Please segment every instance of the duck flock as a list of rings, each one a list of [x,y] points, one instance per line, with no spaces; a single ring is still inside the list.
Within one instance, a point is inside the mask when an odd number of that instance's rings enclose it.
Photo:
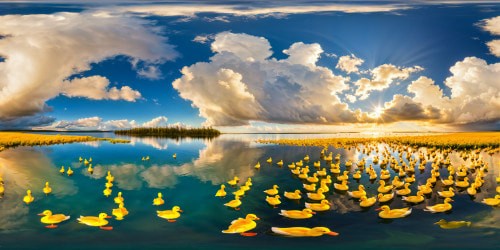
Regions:
[[[396,144],[374,144],[355,145],[357,150],[367,156],[358,160],[350,159],[341,159],[340,153],[333,157],[333,152],[328,152],[328,148],[324,148],[316,160],[305,154],[303,159],[285,164],[282,159],[275,163],[270,156],[263,165],[258,162],[254,165],[255,169],[274,167],[282,168],[286,165],[295,181],[301,182],[302,189],[293,190],[281,190],[278,184],[269,187],[262,195],[262,199],[274,208],[279,208],[282,198],[303,203],[303,210],[280,210],[279,215],[294,220],[304,220],[312,218],[315,214],[333,209],[329,198],[334,195],[347,195],[360,204],[359,208],[368,209],[377,204],[378,216],[383,219],[399,219],[409,216],[412,212],[412,205],[422,203],[436,193],[443,202],[424,207],[424,210],[430,213],[446,213],[453,209],[453,197],[460,192],[473,196],[479,192],[484,183],[484,179],[489,167],[481,155],[482,149],[458,151],[459,157],[468,163],[457,166],[451,163],[450,155],[454,151],[450,148],[421,148]],[[76,220],[81,224],[107,230],[114,229],[109,224],[109,219],[123,220],[129,213],[125,205],[122,192],[118,192],[113,200],[117,207],[111,211],[111,217],[107,212],[102,212],[95,216],[81,216]],[[220,189],[215,193],[216,197],[226,198],[232,196],[231,200],[222,204],[236,211],[245,205],[243,199],[253,185],[251,177],[243,182],[237,175],[226,183],[232,190],[228,191],[225,184],[220,185]],[[277,235],[293,237],[313,237],[325,235],[335,236],[340,235],[326,226],[318,225],[314,227],[272,227],[271,231]],[[222,233],[250,236],[257,235],[252,230],[256,228],[259,217],[252,213],[242,218],[234,219]],[[46,210],[39,214],[46,228],[52,229],[62,222],[69,220],[71,216]],[[156,211],[158,217],[169,222],[174,222],[180,218],[183,211],[176,205],[170,209]],[[359,184],[356,188],[349,187],[348,183],[360,180],[365,174],[372,183],[378,183],[377,194],[372,196],[367,193],[363,184]],[[443,219],[435,223],[446,230],[472,225],[467,221],[447,221]],[[496,196],[483,199],[482,203],[495,207],[500,207],[500,187],[497,183]],[[108,170],[103,195],[109,198],[112,194],[114,176]],[[92,158],[86,159],[80,157],[79,161],[85,165],[89,174],[93,174]],[[160,191],[152,201],[152,206],[160,206],[166,204]],[[28,189],[22,201],[28,205],[36,199]],[[430,171],[430,175],[420,186],[416,181],[416,176]],[[401,207],[390,207],[389,204],[395,199],[402,199],[407,206]],[[59,172],[64,175],[73,176],[73,169],[61,167]],[[46,196],[51,195],[52,188],[47,181],[42,191]],[[4,195],[5,189],[3,180],[0,176],[0,195]],[[411,186],[416,186],[417,193],[412,193]],[[149,161],[151,157],[145,156],[141,161]],[[500,184],[500,174],[495,181]],[[373,157],[367,158],[373,153]]]

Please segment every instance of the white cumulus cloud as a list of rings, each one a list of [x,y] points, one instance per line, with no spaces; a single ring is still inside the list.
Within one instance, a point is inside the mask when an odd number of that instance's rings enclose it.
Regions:
[[[139,123],[134,120],[123,119],[117,120],[110,120],[104,121],[101,117],[96,116],[92,117],[82,118],[70,121],[66,120],[57,121],[47,126],[40,127],[36,127],[36,129],[47,130],[59,130],[63,131],[68,130],[112,130],[127,129],[139,127],[152,127],[173,126],[178,124],[171,125],[167,123],[168,118],[164,116],[160,116],[152,119],[143,123]]]
[[[337,68],[347,73],[355,73],[359,72],[359,68],[358,67],[363,64],[364,60],[359,58],[352,54],[353,55],[348,55],[342,56],[340,57],[336,66],[336,68]]]
[[[500,16],[499,16],[492,18],[483,20],[480,24],[481,27],[485,30],[489,32],[493,35],[500,36]],[[495,39],[486,43],[489,49],[492,54],[498,57],[500,57],[500,41],[499,39]]]

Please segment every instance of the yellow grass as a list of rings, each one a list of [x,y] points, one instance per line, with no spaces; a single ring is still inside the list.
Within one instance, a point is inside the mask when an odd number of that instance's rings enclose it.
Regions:
[[[98,138],[90,136],[81,136],[59,135],[32,134],[20,132],[0,132],[0,151],[10,147],[23,146],[32,146],[47,145],[80,142],[95,141],[100,140],[104,140],[108,141],[112,143],[128,143],[129,141],[125,140],[105,138]]]
[[[373,138],[330,138],[308,139],[289,139],[267,140],[257,140],[261,143],[272,143],[286,145],[311,146],[320,146],[325,147],[330,146],[334,146],[338,147],[348,145],[355,145],[365,143],[395,143],[413,146],[432,147],[450,147],[456,149],[490,148],[500,148],[500,132],[468,132],[466,133],[456,133],[433,135],[403,136],[393,136]]]

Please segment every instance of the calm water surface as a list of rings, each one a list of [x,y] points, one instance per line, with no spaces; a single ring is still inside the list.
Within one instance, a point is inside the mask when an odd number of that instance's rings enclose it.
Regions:
[[[424,206],[442,202],[435,193],[422,204],[414,206],[412,214],[407,218],[389,221],[379,219],[374,208],[361,210],[357,202],[346,195],[329,191],[328,199],[334,204],[331,211],[319,213],[309,220],[289,220],[278,215],[280,209],[302,209],[304,200],[299,203],[283,199],[279,208],[272,208],[266,203],[263,191],[275,184],[280,185],[280,192],[302,188],[302,182],[291,174],[286,165],[309,154],[312,161],[319,160],[321,148],[266,145],[255,143],[258,138],[329,137],[333,135],[231,135],[227,134],[211,140],[186,139],[181,140],[146,138],[130,138],[131,144],[111,144],[107,142],[94,142],[38,147],[20,147],[0,152],[0,170],[5,182],[6,196],[0,200],[0,248],[59,249],[223,249],[231,248],[252,249],[257,247],[267,249],[300,249],[308,247],[343,249],[348,248],[408,249],[433,248],[478,248],[491,249],[500,247],[500,210],[479,203],[483,198],[495,196],[496,178],[499,174],[500,154],[490,155],[482,153],[483,160],[490,166],[483,187],[476,197],[471,197],[464,191],[454,196],[453,211],[447,214],[433,214],[423,211]],[[110,213],[115,206],[113,199],[119,191],[123,192],[126,207],[130,213],[122,222],[110,218],[111,232],[81,225],[75,221],[79,215],[96,215],[101,212]],[[251,176],[253,181],[253,187],[242,200],[241,210],[237,212],[222,205],[233,197],[222,199],[213,197],[219,186],[236,175],[244,181]],[[283,238],[270,233],[271,226],[326,226],[339,233],[338,237],[325,236],[316,238]],[[248,213],[255,213],[261,218],[256,229],[257,237],[245,237],[220,233],[234,218],[243,217]],[[176,204],[185,211],[176,223],[170,223],[157,217],[152,201],[158,192],[162,192],[166,203],[159,210],[169,209]],[[55,229],[44,229],[37,214],[46,209],[59,213],[69,214],[72,218]],[[369,165],[375,152],[368,156],[353,148],[347,149],[329,148],[335,155],[340,153],[343,171],[345,159],[356,160],[365,157]],[[443,218],[449,220],[472,220],[472,227],[444,231],[433,223]],[[104,177],[108,169],[115,177],[112,197],[106,198],[102,193],[106,181]],[[376,195],[378,184],[372,184],[365,173],[359,182],[365,185],[370,196]],[[80,156],[93,158],[94,172],[91,176],[78,160]],[[410,187],[415,191],[417,184],[423,184],[430,174],[428,162],[425,173],[417,173],[417,182]],[[21,201],[27,189],[33,190],[35,202],[28,206]],[[58,173],[60,166],[71,166],[76,172],[71,178]],[[270,155],[276,161],[283,159],[285,163],[283,169],[265,162]],[[41,192],[46,181],[50,181],[53,193],[47,197]],[[465,162],[454,152],[450,157],[455,167]],[[406,206],[398,197],[389,205],[394,208]],[[257,161],[261,161],[262,168],[256,171],[253,167]],[[351,179],[350,190],[355,188],[360,184]],[[142,156],[150,156],[150,161],[141,161]],[[447,171],[443,168],[442,175],[447,177]],[[237,189],[227,188],[228,193]],[[177,154],[176,160],[171,156]],[[375,165],[378,174],[380,169]]]

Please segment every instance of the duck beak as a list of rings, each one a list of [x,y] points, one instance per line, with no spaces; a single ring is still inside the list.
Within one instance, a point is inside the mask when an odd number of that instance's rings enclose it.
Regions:
[[[374,210],[379,211],[383,210],[379,207],[380,208],[377,208]]]
[[[260,220],[260,218],[256,217],[255,220]]]
[[[179,212],[183,212],[183,210],[179,210]]]
[[[44,214],[42,213],[40,213],[36,215],[40,216],[44,216]]]
[[[327,233],[328,235],[333,236],[338,236],[339,234],[339,233],[331,231],[332,232]]]
[[[107,219],[111,219],[112,217],[113,216],[108,216],[110,215],[106,216]]]
[[[316,212],[312,211],[311,214],[316,214]]]

